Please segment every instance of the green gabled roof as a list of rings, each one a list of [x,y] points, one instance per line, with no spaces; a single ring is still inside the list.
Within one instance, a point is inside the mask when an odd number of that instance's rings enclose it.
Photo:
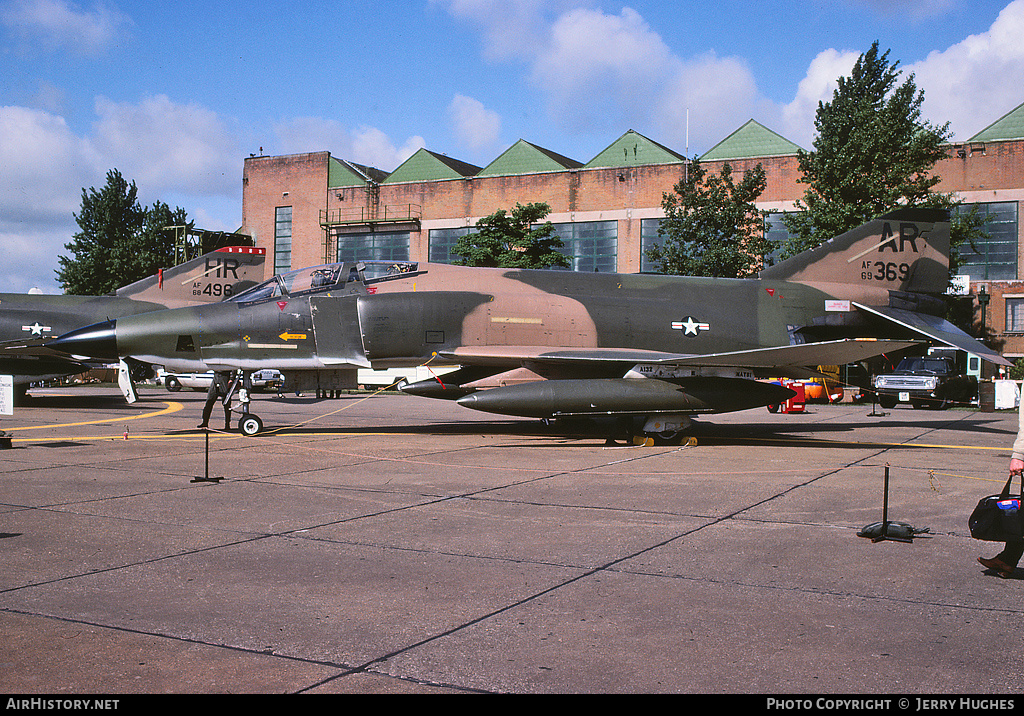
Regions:
[[[357,171],[347,163],[341,160],[331,157],[329,163],[328,187],[334,187],[357,186],[365,185],[366,181],[366,177]]]
[[[521,139],[478,172],[477,176],[494,176],[526,174],[549,171],[560,171],[582,167],[581,163]]]
[[[383,183],[413,182],[463,178],[476,175],[482,168],[422,148],[417,151],[391,173]]]
[[[328,175],[328,188],[336,188],[352,186],[363,186],[369,181],[380,183],[388,176],[386,172],[378,169],[330,157]]]
[[[685,162],[685,157],[650,139],[630,129],[586,164],[585,168],[599,168],[674,163]]]
[[[700,157],[700,161],[717,160],[731,160],[774,156],[795,155],[801,147],[751,119]]]
[[[1024,103],[1011,111],[969,139],[968,142],[998,141],[1003,140],[1024,139]]]

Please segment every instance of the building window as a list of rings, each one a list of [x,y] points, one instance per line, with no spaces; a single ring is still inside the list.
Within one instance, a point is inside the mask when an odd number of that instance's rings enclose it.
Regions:
[[[658,234],[662,219],[658,218],[651,219],[641,219],[641,231],[640,233],[641,245],[640,271],[644,273],[659,273],[659,267],[647,257],[647,251],[655,246],[660,245],[662,237]]]
[[[1010,333],[1024,333],[1024,296],[1017,297],[1005,296],[1005,332]]]
[[[957,209],[962,212],[968,211],[974,206],[978,207],[980,214],[987,219],[983,229],[989,236],[976,240],[974,248],[969,243],[960,247],[961,266],[960,273],[970,276],[972,281],[987,280],[1013,280],[1017,278],[1018,234],[1018,202],[996,202],[965,205]]]
[[[291,271],[292,227],[292,206],[275,208],[274,257],[274,269],[275,275]]]
[[[553,224],[556,236],[562,240],[564,246],[558,251],[570,258],[572,271],[590,271],[613,272],[617,271],[617,221],[591,222]],[[429,231],[429,261],[439,263],[452,263],[457,257],[450,253],[459,238],[478,231],[477,227],[461,227],[450,229],[435,229]],[[537,230],[542,224],[534,224],[532,228]]]
[[[769,266],[779,263],[789,241],[793,236],[784,222],[785,212],[771,212],[766,218],[766,238],[776,244],[776,249],[764,257],[764,265]]]
[[[430,230],[428,236],[428,262],[450,264],[462,257],[453,255],[451,252],[459,238],[478,231],[477,227],[461,227],[457,228],[437,229]]]
[[[664,237],[658,234],[662,219],[641,219],[641,273],[660,273],[659,265],[651,261],[647,256],[647,251],[651,248],[660,244]],[[783,222],[784,213],[770,213],[766,219],[766,238],[777,243],[779,248],[762,258],[766,267],[779,262],[783,251],[790,237],[790,233]]]
[[[602,272],[613,273],[617,271],[617,221],[607,221],[554,224],[556,234],[563,242],[563,246],[559,251],[570,258],[571,270],[585,272]]]
[[[373,261],[408,261],[410,252],[410,232],[383,232],[382,233],[336,234],[337,248],[337,261],[342,262]]]

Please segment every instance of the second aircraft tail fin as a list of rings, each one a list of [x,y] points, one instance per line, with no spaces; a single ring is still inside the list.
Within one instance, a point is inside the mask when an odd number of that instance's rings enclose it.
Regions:
[[[198,303],[221,301],[257,284],[264,280],[266,249],[253,247],[225,247],[170,268],[117,290],[116,295],[161,304],[171,308]]]

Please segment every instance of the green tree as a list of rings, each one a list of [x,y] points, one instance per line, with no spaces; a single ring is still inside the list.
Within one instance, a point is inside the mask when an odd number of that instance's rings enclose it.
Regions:
[[[100,295],[110,293],[118,288],[153,274],[160,268],[173,265],[173,237],[161,230],[166,226],[185,223],[187,216],[185,210],[179,208],[172,211],[168,205],[158,201],[150,208],[144,208],[138,203],[136,185],[125,180],[116,168],[107,172],[107,182],[100,190],[83,188],[81,211],[73,216],[81,229],[65,247],[72,256],[59,255],[56,274],[66,293],[78,295]]]
[[[164,202],[156,200],[153,205],[145,210],[145,218],[142,228],[134,238],[131,257],[140,278],[154,274],[157,269],[172,266],[174,262],[174,231],[168,231],[166,227],[183,226],[189,223],[187,211],[179,206],[173,210]]]
[[[761,165],[746,171],[738,184],[734,182],[731,164],[725,163],[718,174],[710,174],[695,157],[672,192],[663,194],[662,206],[666,214],[658,229],[663,242],[647,250],[646,255],[663,273],[696,276],[739,278],[753,276],[762,266],[764,257],[777,247],[766,238],[766,212],[757,209],[755,202],[766,187],[766,175]]]
[[[925,95],[917,88],[912,74],[899,86],[898,62],[889,63],[888,52],[880,54],[877,40],[867,52],[859,57],[849,77],[840,77],[831,102],[819,104],[815,118],[816,138],[811,152],[798,151],[798,159],[802,177],[800,181],[809,185],[802,200],[797,201],[798,212],[783,218],[792,235],[784,251],[789,256],[814,247],[871,219],[901,206],[934,206],[943,204],[931,193],[940,178],[929,174],[936,162],[947,154],[944,145],[951,136],[948,122],[939,128],[921,120],[921,106]]]
[[[554,233],[554,226],[548,221],[536,228],[531,228],[546,217],[551,207],[545,203],[531,203],[524,206],[518,202],[510,215],[503,209],[479,220],[476,225],[478,231],[459,238],[452,250],[452,254],[465,257],[452,262],[459,265],[510,268],[533,268],[568,267],[570,263],[568,257],[556,250],[564,244]]]

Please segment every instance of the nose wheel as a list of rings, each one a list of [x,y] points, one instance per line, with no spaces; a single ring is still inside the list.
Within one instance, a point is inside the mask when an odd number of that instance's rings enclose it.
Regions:
[[[246,436],[254,436],[260,432],[264,427],[261,419],[257,416],[253,414],[244,414],[238,423],[238,428],[241,433]]]

